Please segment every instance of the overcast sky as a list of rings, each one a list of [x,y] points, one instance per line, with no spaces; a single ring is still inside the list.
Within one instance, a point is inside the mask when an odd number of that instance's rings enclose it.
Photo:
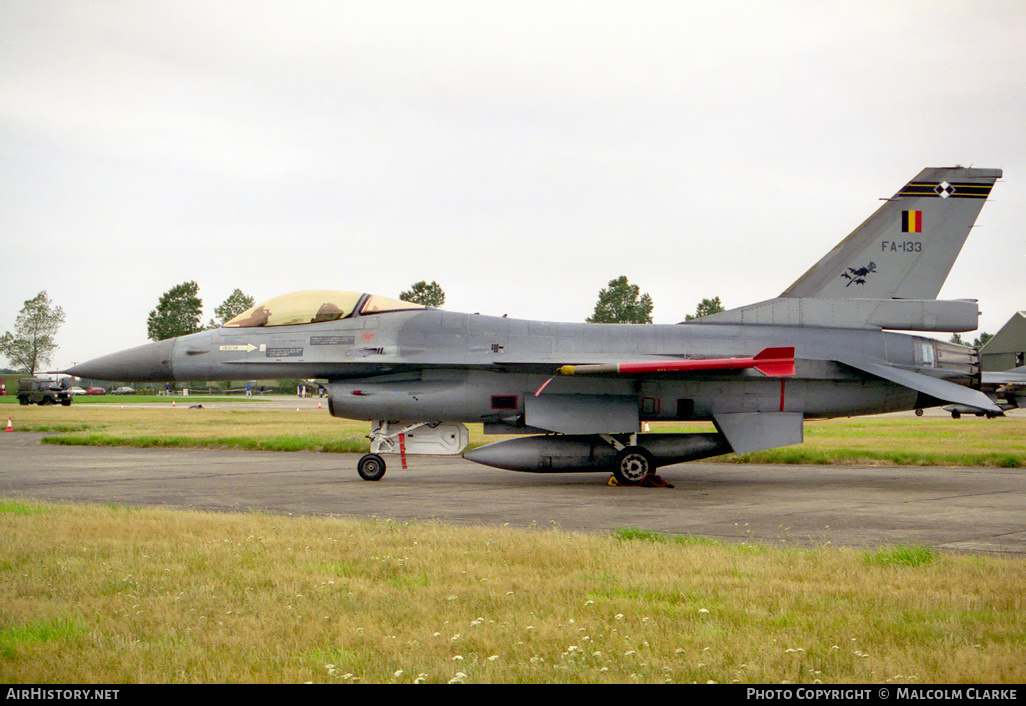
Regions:
[[[441,283],[449,310],[559,321],[584,321],[608,280],[624,275],[655,299],[655,323],[679,323],[703,297],[719,296],[728,308],[775,297],[924,167],[961,164],[1005,169],[940,297],[980,299],[983,329],[995,333],[1026,301],[1026,6],[1020,0],[961,2],[508,2],[46,2],[0,2],[0,230],[4,245],[0,331],[11,330],[23,302],[44,289],[67,313],[52,367],[61,367],[146,342],[146,316],[167,289],[188,279],[198,282],[207,317],[236,287],[260,300],[299,289],[351,289],[393,296],[421,279]]]

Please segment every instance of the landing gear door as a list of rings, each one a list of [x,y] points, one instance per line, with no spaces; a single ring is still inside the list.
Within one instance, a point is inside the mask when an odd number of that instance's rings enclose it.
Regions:
[[[371,426],[372,453],[401,453],[421,455],[458,455],[469,445],[469,432],[466,426],[461,423],[410,423],[403,421],[374,421]]]

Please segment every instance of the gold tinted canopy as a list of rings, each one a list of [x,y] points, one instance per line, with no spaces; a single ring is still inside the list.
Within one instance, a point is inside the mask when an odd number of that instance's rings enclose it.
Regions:
[[[366,296],[362,293],[325,290],[311,290],[282,295],[257,305],[243,312],[226,323],[225,327],[242,328],[306,324],[338,320],[353,316],[358,306],[360,316],[396,311],[426,308],[421,305],[374,295]]]

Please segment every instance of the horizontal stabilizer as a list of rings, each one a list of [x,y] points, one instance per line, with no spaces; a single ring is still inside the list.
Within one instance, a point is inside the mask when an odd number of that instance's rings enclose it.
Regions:
[[[750,368],[755,368],[765,375],[774,377],[795,375],[794,347],[765,348],[753,357],[649,361],[633,363],[570,365],[560,367],[556,372],[563,376],[598,374],[654,374],[670,372],[696,372],[736,370]]]
[[[942,401],[966,405],[983,411],[1000,413],[1002,410],[982,392],[944,380],[887,365],[865,361],[854,358],[839,358],[838,362],[869,374],[903,386]]]
[[[803,413],[729,413],[719,414],[713,413],[713,420],[716,427],[727,439],[735,453],[741,454],[803,443]]]

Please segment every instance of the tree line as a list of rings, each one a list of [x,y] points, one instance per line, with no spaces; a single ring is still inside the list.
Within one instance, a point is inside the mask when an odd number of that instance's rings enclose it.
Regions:
[[[254,298],[237,287],[214,311],[214,316],[202,325],[203,302],[199,295],[199,285],[193,280],[174,285],[161,295],[155,308],[149,312],[147,319],[147,335],[153,342],[220,327],[231,319],[254,306]],[[31,375],[49,363],[57,347],[56,333],[65,320],[64,310],[52,302],[44,289],[35,297],[26,301],[16,321],[14,331],[6,331],[0,339],[0,351],[15,368]],[[629,282],[626,276],[620,276],[600,291],[593,315],[585,321],[592,323],[651,323],[653,304],[651,296]],[[401,300],[437,308],[445,303],[445,290],[435,281],[421,280],[399,294]],[[694,316],[688,315],[688,320],[723,310],[720,299],[702,299]]]
[[[652,323],[653,300],[648,293],[641,294],[639,287],[630,283],[626,276],[622,276],[609,282],[607,287],[600,290],[593,315],[585,320],[589,323],[634,323],[639,324]],[[718,297],[702,299],[697,306],[695,314],[686,315],[685,320],[689,321],[726,310]]]
[[[639,324],[652,323],[653,300],[648,293],[641,293],[639,286],[630,283],[626,276],[621,276],[610,281],[607,287],[600,290],[593,314],[586,319],[586,323],[635,323]],[[401,293],[399,299],[437,308],[444,304],[445,294],[438,282],[421,281],[412,285],[411,289]],[[702,299],[697,306],[695,315],[689,314],[685,317],[688,321],[725,310],[719,296],[711,298]]]
[[[218,327],[254,305],[254,299],[237,288],[214,312],[215,316],[205,326],[201,326],[202,304],[196,282],[190,281],[174,286],[161,296],[157,306],[148,316],[147,331],[150,339],[156,341]],[[610,280],[607,287],[600,290],[593,314],[586,319],[586,323],[652,323],[653,300],[648,293],[641,293],[639,286],[630,283],[626,275]],[[437,282],[421,280],[399,294],[401,300],[436,308],[445,304],[445,292]],[[700,300],[694,315],[685,315],[688,321],[725,310],[719,297]]]
[[[210,319],[206,325],[201,325],[203,304],[199,294],[199,286],[194,280],[176,285],[160,296],[157,306],[149,313],[147,320],[147,336],[154,341],[158,341],[211,329],[218,328],[239,314],[254,306],[254,299],[237,288],[214,310],[214,317]]]
[[[157,305],[149,314],[147,321],[147,333],[150,340],[157,341],[221,327],[227,322],[253,306],[255,302],[253,297],[236,288],[228,298],[214,309],[214,317],[205,325],[201,325],[203,304],[199,294],[199,285],[194,281],[188,281],[174,286],[161,295]],[[444,305],[445,295],[438,283],[421,281],[414,284],[411,289],[400,294],[399,299],[433,307]]]

